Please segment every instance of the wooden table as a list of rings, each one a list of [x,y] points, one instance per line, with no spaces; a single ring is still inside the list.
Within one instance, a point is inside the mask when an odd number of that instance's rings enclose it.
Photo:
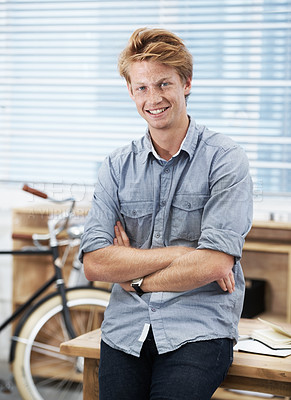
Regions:
[[[285,358],[268,356],[241,352],[234,352],[234,360],[226,378],[221,387],[226,388],[259,392],[277,395],[291,397],[291,356]],[[83,399],[88,400],[97,400],[99,397],[98,374],[100,351],[100,344],[101,330],[98,329],[61,344],[60,352],[70,356],[77,356],[84,357]],[[259,321],[253,320],[241,319],[239,326],[240,334],[248,334],[253,330],[264,326]],[[285,326],[291,327],[290,323]]]
[[[234,352],[234,360],[232,365],[229,370],[228,374],[221,387],[232,389],[246,390],[271,394],[281,396],[291,397],[291,356],[283,358],[263,355],[240,352]],[[247,319],[241,319],[239,326],[239,333],[249,335],[253,329],[266,328],[263,324],[257,320]],[[290,330],[291,324],[284,323],[280,324],[282,326],[287,326]]]

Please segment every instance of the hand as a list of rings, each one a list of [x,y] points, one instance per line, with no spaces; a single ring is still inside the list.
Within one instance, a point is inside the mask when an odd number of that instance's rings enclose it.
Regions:
[[[116,246],[119,246],[130,247],[130,242],[128,237],[120,221],[117,221],[117,222],[114,228],[115,236],[113,244]]]
[[[133,287],[131,285],[131,281],[127,281],[129,282],[123,282],[118,284],[126,291],[129,292],[131,292],[129,291],[133,292],[135,291]]]
[[[217,281],[218,285],[220,286],[223,291],[227,291],[230,293],[232,293],[235,289],[235,282],[233,272],[231,271],[227,276]]]

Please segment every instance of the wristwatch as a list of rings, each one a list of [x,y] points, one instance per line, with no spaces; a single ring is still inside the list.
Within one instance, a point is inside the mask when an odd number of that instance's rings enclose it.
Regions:
[[[145,278],[138,278],[133,280],[132,279],[131,285],[139,296],[141,296],[145,293],[141,288],[141,284],[142,286],[143,280]]]

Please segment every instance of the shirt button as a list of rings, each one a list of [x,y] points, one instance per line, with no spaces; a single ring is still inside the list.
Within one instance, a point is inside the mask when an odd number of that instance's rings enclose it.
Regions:
[[[166,205],[166,201],[161,201],[161,206],[165,206]]]
[[[163,171],[165,171],[165,173],[169,173],[170,172],[169,168],[167,168]]]
[[[156,309],[155,308],[151,308],[151,309],[152,312],[156,312]]]
[[[159,238],[160,236],[159,232],[158,234],[157,232],[155,235],[156,238]]]

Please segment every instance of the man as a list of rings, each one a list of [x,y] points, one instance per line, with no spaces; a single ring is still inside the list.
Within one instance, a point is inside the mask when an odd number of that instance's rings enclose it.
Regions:
[[[129,93],[139,113],[147,122],[148,128],[145,136],[108,156],[100,170],[81,246],[86,276],[90,280],[114,282],[113,290],[102,327],[101,355],[99,376],[100,388],[100,400],[162,400],[208,400],[225,377],[232,360],[232,346],[238,335],[237,328],[243,302],[244,282],[240,261],[244,239],[251,226],[252,210],[252,186],[246,157],[242,149],[229,138],[198,125],[187,115],[186,102],[191,90],[192,72],[192,57],[180,38],[167,30],[142,28],[134,32],[119,59],[119,73],[126,79]]]

